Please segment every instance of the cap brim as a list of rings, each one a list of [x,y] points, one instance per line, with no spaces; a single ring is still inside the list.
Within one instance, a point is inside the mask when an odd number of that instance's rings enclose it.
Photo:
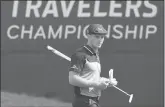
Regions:
[[[104,35],[103,36],[107,35],[107,33],[93,33],[91,34],[102,35],[100,36]]]

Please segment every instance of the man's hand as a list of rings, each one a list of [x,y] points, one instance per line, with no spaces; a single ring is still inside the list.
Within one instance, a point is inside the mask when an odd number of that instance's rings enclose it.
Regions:
[[[108,87],[109,85],[109,87],[113,85],[117,85],[118,83],[116,79],[114,78],[109,79],[104,77],[101,77],[100,80],[101,81],[105,83],[105,85],[106,83]]]
[[[103,82],[108,85],[110,81],[108,78],[102,77],[101,76],[100,81]]]
[[[111,79],[109,81],[110,86],[113,85],[117,85],[118,83],[115,78]]]
[[[118,82],[117,82],[115,78],[112,79],[111,77],[111,80],[107,78],[103,77],[102,78],[101,76],[100,81],[96,81],[91,83],[92,86],[90,87],[93,87],[97,89],[102,90],[106,89],[107,87],[111,87],[113,85],[117,85]]]
[[[102,90],[106,89],[108,86],[108,84],[106,82],[102,81],[96,81],[98,82],[93,82],[93,87],[97,89]]]

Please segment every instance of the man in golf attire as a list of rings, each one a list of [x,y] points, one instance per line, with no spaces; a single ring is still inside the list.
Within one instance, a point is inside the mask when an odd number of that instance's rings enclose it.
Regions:
[[[76,51],[71,57],[71,64],[69,70],[69,83],[74,86],[74,99],[73,104],[72,102],[73,107],[100,107],[99,103],[99,99],[101,95],[101,91],[107,88],[107,86],[113,85],[117,85],[117,83],[116,79],[111,79],[111,80],[104,77],[100,77],[101,69],[98,50],[102,45],[104,41],[104,38],[107,33],[107,32],[102,25],[98,24],[90,24],[86,31],[87,39],[88,39],[87,44],[83,46],[76,50]]]

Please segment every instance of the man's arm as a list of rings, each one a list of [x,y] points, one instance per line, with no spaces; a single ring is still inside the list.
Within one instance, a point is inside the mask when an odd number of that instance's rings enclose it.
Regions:
[[[80,73],[83,72],[83,68],[86,61],[85,59],[85,55],[84,57],[83,55],[79,53],[76,53],[72,55],[71,58],[71,65],[69,71],[69,83],[74,86],[83,87],[91,87],[92,85],[92,84],[89,80],[85,79],[78,75],[82,74]]]
[[[69,83],[74,86],[83,87],[94,87],[98,85],[98,83],[91,81],[90,81],[79,76],[76,72],[70,71],[69,74]]]
[[[70,71],[69,74],[69,83],[74,86],[83,87],[94,87],[98,89],[102,90],[106,89],[108,85],[106,85],[108,84],[103,81],[98,82],[94,81],[91,81],[83,78],[79,76],[79,75],[72,71]]]

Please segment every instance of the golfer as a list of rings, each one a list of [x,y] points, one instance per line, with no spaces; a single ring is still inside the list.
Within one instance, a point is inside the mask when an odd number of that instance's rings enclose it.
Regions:
[[[116,79],[113,79],[111,80],[104,77],[100,77],[101,69],[100,61],[99,58],[99,54],[98,49],[101,48],[102,45],[104,41],[104,38],[107,33],[107,32],[102,25],[98,24],[90,24],[86,31],[87,39],[87,44],[83,46],[76,50],[76,51],[71,57],[71,62],[69,70],[69,82],[74,88],[74,99],[72,105],[74,107],[100,107],[99,103],[99,99],[101,95],[101,91],[105,89],[109,86],[113,85],[117,85],[117,83]]]

